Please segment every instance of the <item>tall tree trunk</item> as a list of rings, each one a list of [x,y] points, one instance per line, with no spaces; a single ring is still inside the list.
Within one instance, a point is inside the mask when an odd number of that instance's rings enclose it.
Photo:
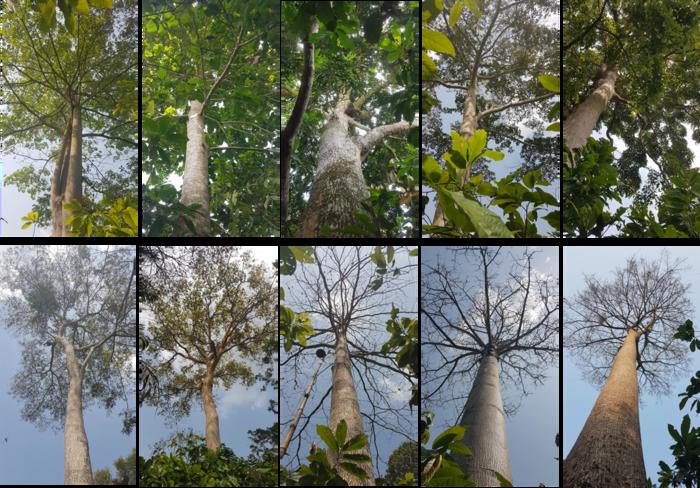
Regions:
[[[51,205],[52,237],[63,237],[63,224],[62,211],[65,188],[67,177],[68,163],[70,155],[72,124],[72,110],[71,116],[67,122],[64,131],[61,144],[56,160],[56,165],[53,172],[51,183],[51,192],[50,199]]]
[[[641,441],[638,404],[638,389],[636,373],[637,345],[641,332],[630,329],[613,362],[610,374],[579,436],[564,463],[564,486],[568,488],[642,488],[646,486],[646,478]]]
[[[462,442],[473,451],[473,456],[459,456],[457,460],[461,467],[476,482],[476,486],[485,487],[497,487],[501,485],[496,477],[495,471],[512,481],[511,467],[508,454],[505,421],[505,416],[500,389],[499,368],[498,360],[495,353],[489,353],[483,358],[468,398],[460,424],[467,428],[465,435]]]
[[[208,368],[207,372],[204,378],[201,392],[205,415],[205,432],[207,447],[211,450],[215,450],[219,449],[221,445],[219,425],[219,420],[217,411],[213,396],[213,383],[214,373],[213,368]]]
[[[208,236],[210,232],[210,212],[209,207],[210,201],[208,167],[208,156],[209,150],[205,139],[203,113],[203,106],[200,101],[191,100],[187,128],[186,157],[180,203],[187,206],[195,204],[201,205],[191,219],[196,236]],[[177,236],[194,235],[181,215],[176,232]]]
[[[88,485],[93,484],[93,479],[88,442],[84,426],[82,406],[82,383],[83,373],[79,362],[75,354],[74,346],[66,338],[60,338],[66,352],[66,361],[69,372],[70,379],[66,407],[66,413],[64,431],[64,485]]]
[[[597,87],[590,96],[577,106],[569,116],[565,119],[563,132],[565,140],[569,148],[573,149],[583,147],[586,143],[600,117],[600,116],[615,93],[615,84],[619,74],[617,67],[613,66],[610,67],[603,65],[599,71],[599,78],[597,83]]]
[[[364,432],[362,417],[352,376],[352,367],[344,326],[341,331],[336,334],[335,361],[332,370],[332,390],[330,420],[330,428],[335,432],[339,422],[344,419],[348,427],[346,439],[350,439]],[[375,486],[372,462],[360,465],[368,475],[368,479],[362,480],[340,469],[341,476],[351,486]],[[357,451],[359,453],[370,455],[369,445]],[[333,465],[336,461],[333,453],[329,453],[329,459]]]
[[[342,96],[336,106],[321,133],[317,165],[310,197],[302,221],[302,225],[295,235],[299,237],[318,237],[323,227],[341,228],[355,222],[354,213],[363,211],[362,201],[370,195],[362,172],[361,148],[351,137],[349,133],[350,118],[345,112],[351,104],[347,96]]]
[[[66,223],[72,212],[65,208],[65,204],[75,203],[79,202],[82,197],[82,129],[80,95],[75,96],[72,113],[71,124],[72,124],[71,133],[70,154],[68,160],[67,174],[65,184],[65,191],[63,201],[62,218],[63,236],[68,236],[70,227]]]
[[[477,128],[478,122],[478,115],[476,105],[476,98],[477,80],[476,76],[472,76],[465,98],[463,113],[463,119],[460,128],[460,134],[463,138],[468,139],[473,135]],[[432,225],[441,226],[445,226],[444,212],[438,201],[434,214]],[[469,178],[469,168],[464,174],[462,180],[463,185]]]

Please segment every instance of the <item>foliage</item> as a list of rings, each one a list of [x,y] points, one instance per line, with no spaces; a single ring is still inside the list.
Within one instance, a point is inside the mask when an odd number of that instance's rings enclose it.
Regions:
[[[112,9],[112,0],[89,0],[89,5],[87,0],[58,0],[58,7],[61,11],[63,15],[65,28],[73,36],[77,35],[77,16],[89,14],[90,10],[90,6],[99,8]],[[34,9],[37,14],[40,28],[43,32],[47,32],[55,27],[56,23],[56,0],[38,0],[34,5]]]
[[[86,198],[71,204],[65,204],[64,208],[71,210],[71,215],[66,222],[70,227],[70,236],[95,237],[138,237],[138,196],[129,192],[127,195],[116,199],[112,201],[105,199],[98,202],[93,202]]]
[[[128,485],[137,485],[137,466],[136,451],[135,447],[127,457],[120,457],[113,463],[116,470],[116,475],[113,479],[109,468],[100,469],[96,471],[94,475],[95,483],[99,485],[117,484]]]
[[[207,448],[205,439],[198,435],[178,433],[169,442],[167,446],[159,446],[149,460],[139,457],[139,486],[277,486],[277,458],[268,452],[261,457],[251,455],[247,458],[239,458],[224,444],[216,451],[212,451]],[[169,447],[172,452],[167,452]]]
[[[466,428],[462,426],[454,426],[439,434],[434,440],[430,449],[423,447],[421,451],[421,486],[476,486],[474,482],[464,473],[454,459],[454,454],[472,456],[471,450],[460,442],[464,435]],[[435,415],[431,412],[423,412],[419,428],[420,443],[425,446],[430,438],[430,427]]]
[[[667,463],[660,461],[659,465],[661,469],[658,480],[661,488],[682,486],[688,488],[697,487],[700,479],[700,427],[692,427],[690,416],[685,414],[681,423],[680,429],[676,429],[673,425],[668,424],[668,431],[675,443],[670,446],[673,455],[675,459],[672,469]],[[688,400],[692,398],[691,411],[695,406],[696,413],[700,413],[700,399],[693,397],[700,394],[700,370],[690,379],[690,383],[685,392],[678,395],[683,398],[679,405],[679,410],[683,410]],[[695,333],[692,321],[688,320],[678,328],[675,338],[689,343],[689,349],[693,352],[700,350],[700,338],[695,337]]]
[[[408,368],[412,377],[417,378],[420,367],[420,342],[418,336],[419,325],[417,319],[413,319],[406,317],[398,318],[399,310],[392,305],[391,315],[390,319],[386,321],[386,330],[392,335],[389,339],[382,347],[381,352],[385,354],[396,351],[396,363],[400,369]],[[409,407],[418,406],[419,402],[419,393],[417,385],[415,383],[412,388],[412,394],[409,403]]]
[[[320,424],[316,426],[317,434],[326,445],[326,449],[312,447],[312,451],[307,458],[309,465],[302,464],[295,473],[290,474],[287,478],[282,480],[283,484],[290,486],[348,486],[347,482],[340,476],[342,471],[361,479],[367,479],[367,474],[360,465],[369,462],[370,458],[365,454],[353,452],[361,449],[367,445],[368,440],[366,434],[360,434],[346,441],[347,425],[344,419],[338,423],[335,434],[327,425]],[[334,461],[331,465],[326,451],[334,452]]]
[[[286,352],[290,351],[295,341],[306,347],[306,337],[314,333],[314,328],[310,325],[311,321],[307,313],[302,312],[297,314],[290,308],[280,303],[280,333],[284,340],[284,348]],[[297,262],[306,263],[315,263],[312,246],[280,246],[280,258],[279,265],[280,273],[284,275],[293,275],[296,269]],[[284,300],[284,288],[280,286],[280,302]]]
[[[418,443],[412,441],[408,441],[401,444],[390,456],[387,465],[387,472],[385,478],[387,486],[406,485],[413,486],[418,479]]]
[[[329,113],[342,92],[348,91],[352,100],[368,95],[362,108],[354,117],[361,124],[372,127],[393,123],[401,119],[413,122],[419,107],[417,47],[419,2],[326,2],[282,2],[282,123],[286,123],[294,105],[303,63],[303,55],[300,41],[308,35],[311,16],[318,18],[318,32],[310,37],[315,49],[315,73],[311,95],[298,136],[295,140],[291,163],[288,234],[293,235],[298,228],[312,187],[318,153],[319,139]],[[364,202],[364,211],[357,214],[358,226],[340,230],[347,234],[395,237],[412,237],[418,234],[418,130],[414,129],[406,135],[389,137],[371,151],[362,167],[370,195]],[[363,134],[352,127],[353,135]]]
[[[273,236],[279,234],[279,171],[275,149],[279,135],[279,101],[277,93],[279,82],[279,30],[273,27],[279,23],[279,4],[271,0],[253,2],[227,0],[220,2],[197,3],[183,2],[171,9],[159,2],[145,2],[143,17],[143,130],[142,147],[146,177],[142,189],[144,200],[144,233],[153,236],[170,235],[178,210],[178,191],[171,183],[174,177],[183,175],[189,100],[203,101],[211,90],[217,86],[205,108],[205,136],[209,151],[210,204],[212,229],[215,235],[244,235]],[[233,62],[225,77],[221,78],[229,61]]]

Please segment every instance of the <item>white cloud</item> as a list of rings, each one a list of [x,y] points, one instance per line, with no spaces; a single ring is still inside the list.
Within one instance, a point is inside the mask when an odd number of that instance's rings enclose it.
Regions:
[[[218,409],[222,418],[226,418],[238,408],[242,407],[252,410],[267,408],[268,404],[268,392],[264,392],[260,390],[259,386],[254,386],[249,388],[235,383],[232,388],[223,393],[218,403]]]
[[[393,403],[406,403],[410,400],[411,392],[410,386],[405,382],[398,383],[393,380],[391,376],[382,376],[379,380],[380,385],[388,395],[390,399]]]
[[[550,263],[551,261],[551,257],[547,256],[545,260],[546,263]]]

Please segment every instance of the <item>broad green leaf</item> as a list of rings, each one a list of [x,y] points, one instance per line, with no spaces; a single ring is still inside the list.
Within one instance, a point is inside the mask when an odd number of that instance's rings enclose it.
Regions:
[[[485,150],[482,156],[485,157],[498,161],[504,159],[504,155],[502,152],[494,150]]]
[[[475,229],[479,237],[502,237],[513,238],[512,232],[508,229],[499,216],[487,209],[477,202],[466,198],[459,192],[451,192],[454,202],[465,212]]]
[[[76,9],[78,13],[82,15],[86,15],[89,14],[89,7],[87,1],[88,0],[78,0]]]
[[[96,7],[101,8],[112,9],[113,4],[112,0],[89,0],[91,5],[92,4]]]
[[[462,0],[457,0],[450,10],[449,18],[448,23],[451,27],[455,25],[459,19],[462,9],[463,5],[462,4]]]
[[[479,129],[470,137],[468,141],[469,157],[469,162],[472,163],[477,159],[482,151],[486,145],[487,135],[485,130]]]
[[[467,157],[467,142],[457,131],[451,131],[452,143],[452,150],[458,152],[466,161]]]
[[[446,430],[436,437],[432,444],[432,449],[439,449],[450,444],[455,441],[463,438],[466,429],[462,426],[455,426]]]
[[[394,259],[394,253],[395,251],[393,246],[387,246],[387,260],[390,264]]]
[[[472,451],[466,446],[463,444],[459,442],[451,442],[453,443],[449,444],[448,449],[454,453],[469,456],[473,455]]]
[[[499,472],[495,472],[496,476],[499,482],[501,487],[511,487],[513,486],[511,482],[501,474]]]
[[[39,28],[44,32],[47,32],[55,26],[56,18],[56,0],[38,0],[38,5],[40,16]]]
[[[466,5],[476,17],[480,17],[480,11],[478,7],[477,0],[465,0]]]
[[[335,436],[329,427],[325,425],[321,424],[317,424],[316,429],[319,436],[330,449],[335,452],[338,452],[338,445]]]
[[[303,263],[315,263],[313,252],[313,246],[288,246],[290,251],[297,261]]]
[[[344,446],[345,440],[347,433],[347,424],[344,418],[338,424],[336,431],[336,438],[338,446]]]
[[[424,28],[422,29],[423,41],[423,48],[453,56],[455,56],[455,49],[451,42],[444,34]]]
[[[22,225],[21,229],[24,230],[30,227],[35,222],[27,222]]]
[[[409,252],[409,256],[418,256],[419,253],[419,249],[417,248],[415,248]]]
[[[430,79],[434,74],[438,70],[434,62],[424,50],[421,57],[422,61],[422,75],[424,79]]]
[[[560,82],[559,78],[548,74],[545,74],[538,76],[538,79],[544,88],[551,92],[558,93],[560,92]]]
[[[536,178],[534,172],[530,172],[526,173],[523,177],[523,182],[527,187],[531,189],[535,187]]]
[[[555,132],[559,132],[560,130],[560,122],[556,122],[551,124],[544,130]]]
[[[343,451],[352,451],[360,449],[367,445],[367,436],[364,434],[359,434],[348,441],[347,441],[343,447]]]
[[[371,459],[368,455],[364,454],[356,453],[343,453],[342,458],[345,460],[349,460],[362,463],[363,462],[369,462],[372,460]]]

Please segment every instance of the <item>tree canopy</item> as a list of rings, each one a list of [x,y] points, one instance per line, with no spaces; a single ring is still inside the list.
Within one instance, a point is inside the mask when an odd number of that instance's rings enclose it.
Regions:
[[[179,199],[178,180],[183,176],[189,101],[204,102],[205,142],[209,149],[208,168],[212,232],[216,235],[239,235],[273,236],[279,233],[279,169],[278,165],[279,109],[279,4],[273,1],[249,2],[238,0],[219,0],[205,3],[180,2],[173,6],[160,2],[144,2],[143,21],[143,137],[142,142],[144,179],[142,188],[145,234],[155,236],[172,235],[177,215],[183,212]]]
[[[282,124],[287,124],[301,87],[304,62],[304,38],[314,45],[314,74],[310,97],[291,155],[289,181],[289,204],[287,234],[292,236],[301,225],[302,215],[308,202],[317,165],[320,137],[328,116],[342,95],[347,95],[357,108],[352,117],[365,128],[353,127],[353,135],[364,135],[372,128],[404,120],[410,123],[417,118],[418,108],[418,14],[419,2],[283,2],[282,17]],[[418,228],[418,200],[417,196],[418,168],[418,128],[403,134],[386,138],[371,151],[361,166],[371,194],[364,207],[365,215],[359,222],[354,234],[405,237],[415,236]],[[317,32],[311,33],[311,18],[317,21]]]

